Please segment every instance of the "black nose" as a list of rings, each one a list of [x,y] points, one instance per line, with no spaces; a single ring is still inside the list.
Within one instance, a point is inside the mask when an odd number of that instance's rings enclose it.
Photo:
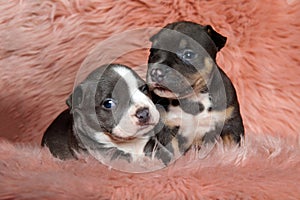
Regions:
[[[151,78],[151,80],[155,82],[159,82],[158,83],[163,81],[165,75],[161,69],[152,69],[151,74],[150,72]]]
[[[139,123],[144,124],[148,122],[150,117],[149,108],[148,108],[144,107],[146,108],[141,108],[136,111],[136,115],[135,115],[138,119]]]

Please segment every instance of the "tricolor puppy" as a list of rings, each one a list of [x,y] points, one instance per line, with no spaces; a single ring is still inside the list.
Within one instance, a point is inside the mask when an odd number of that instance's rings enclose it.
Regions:
[[[217,32],[209,25],[204,26],[191,22],[182,21],[169,24],[162,29],[158,33],[151,37],[152,45],[148,62],[147,81],[151,89],[156,95],[153,99],[154,103],[163,105],[166,111],[164,118],[165,122],[168,127],[175,127],[179,128],[179,135],[183,136],[179,142],[179,147],[186,149],[192,144],[196,144],[200,145],[204,142],[215,141],[221,137],[225,143],[235,144],[239,144],[244,134],[244,129],[236,93],[233,85],[222,69],[217,66],[216,61],[216,53],[226,44],[226,38]]]
[[[119,158],[132,161],[145,155],[144,149],[148,141],[154,134],[153,130],[159,121],[159,113],[152,101],[148,96],[148,91],[146,83],[132,70],[126,66],[115,64],[99,67],[94,71],[80,84],[75,89],[67,101],[69,108],[60,114],[49,127],[44,134],[42,141],[42,145],[48,147],[53,155],[62,159],[66,159],[76,157],[76,152],[81,151],[86,151],[95,156],[101,156],[108,161]]]

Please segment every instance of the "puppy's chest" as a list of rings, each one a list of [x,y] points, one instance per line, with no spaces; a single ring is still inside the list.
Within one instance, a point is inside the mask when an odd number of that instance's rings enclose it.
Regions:
[[[216,112],[212,110],[213,106],[209,93],[204,93],[206,94],[201,94],[196,97],[190,99],[179,101],[179,105],[170,104],[166,113],[165,117],[166,123],[170,126],[179,126],[180,128],[179,133],[188,138],[195,137],[198,139],[200,139],[207,133],[215,130],[217,125],[223,121],[224,119],[223,113]]]

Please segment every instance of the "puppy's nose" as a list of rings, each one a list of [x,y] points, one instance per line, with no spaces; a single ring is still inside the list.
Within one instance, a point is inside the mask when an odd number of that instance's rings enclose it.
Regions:
[[[144,124],[148,122],[150,118],[149,108],[145,107],[143,108],[141,108],[137,110],[135,115],[138,119],[139,123]]]
[[[164,74],[162,70],[160,69],[152,69],[151,73],[150,73],[152,81],[157,82],[158,82],[158,83],[163,81],[165,75]]]

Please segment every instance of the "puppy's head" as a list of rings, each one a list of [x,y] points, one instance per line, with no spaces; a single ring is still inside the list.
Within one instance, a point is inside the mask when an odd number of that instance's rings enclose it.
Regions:
[[[73,112],[75,127],[85,132],[103,133],[111,139],[111,141],[122,142],[141,137],[148,133],[159,122],[159,114],[155,106],[147,95],[148,95],[148,89],[146,83],[131,69],[122,65],[113,64],[101,67],[92,72],[80,85],[75,88],[74,92],[70,97],[67,102]],[[97,137],[92,135],[92,137]]]
[[[206,89],[205,86],[215,66],[216,53],[226,44],[226,38],[218,33],[209,25],[204,26],[191,22],[177,22],[175,23],[169,24],[156,34],[151,37],[152,45],[148,62],[147,81],[157,95],[169,98],[182,98],[191,95],[194,91],[199,92]]]

